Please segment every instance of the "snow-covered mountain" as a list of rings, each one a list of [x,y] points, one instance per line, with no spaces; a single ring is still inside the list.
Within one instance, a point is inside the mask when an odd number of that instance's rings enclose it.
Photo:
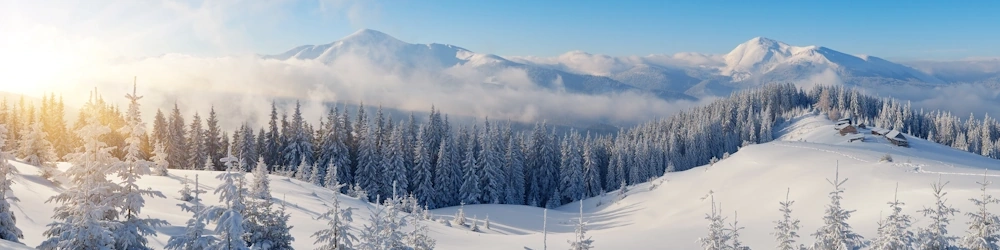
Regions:
[[[511,61],[496,55],[477,53],[457,46],[433,43],[429,44],[412,44],[401,41],[387,34],[369,29],[362,29],[342,39],[329,44],[300,46],[278,55],[265,56],[265,58],[284,60],[294,59],[299,60],[311,60],[330,65],[337,65],[339,60],[362,60],[374,66],[394,73],[406,75],[415,74],[427,74],[466,80],[470,77],[482,76],[475,79],[481,83],[501,84],[509,87],[518,85],[499,81],[496,76],[508,70],[522,70],[531,82],[539,86],[549,88],[563,88],[567,91],[580,93],[595,94],[628,91],[637,89],[608,77],[584,74],[576,74],[558,70],[528,65]]]
[[[877,236],[878,222],[890,211],[886,203],[896,196],[905,203],[902,213],[914,217],[912,230],[930,225],[930,220],[919,214],[918,209],[935,205],[930,183],[938,181],[946,182],[947,204],[960,210],[948,227],[949,235],[964,236],[969,218],[963,213],[976,211],[977,207],[967,199],[983,194],[977,181],[1000,182],[995,160],[909,136],[910,148],[892,146],[883,138],[866,133],[864,142],[849,142],[835,131],[830,120],[813,113],[798,117],[777,128],[779,138],[775,141],[746,147],[717,163],[679,172],[672,172],[652,181],[631,186],[623,197],[617,191],[584,200],[582,212],[595,246],[604,249],[700,249],[697,238],[706,236],[708,222],[703,219],[712,206],[704,197],[712,192],[728,222],[739,219],[744,244],[755,249],[771,249],[775,244],[771,233],[775,221],[781,218],[778,201],[794,200],[792,218],[801,220],[799,243],[810,244],[815,241],[811,234],[823,224],[824,208],[831,201],[826,195],[834,189],[824,180],[833,178],[838,168],[840,179],[847,179],[842,204],[845,209],[856,210],[847,221],[857,233],[870,240]],[[580,202],[574,202],[548,211],[543,234],[543,209],[531,206],[494,204],[463,206],[468,223],[477,223],[481,231],[476,233],[456,224],[446,225],[443,221],[452,220],[459,207],[449,207],[431,210],[434,221],[424,221],[437,241],[437,249],[542,249],[544,243],[551,249],[564,249],[574,236],[574,225],[580,212]],[[369,221],[370,211],[375,205],[335,193],[330,189],[272,174],[270,185],[275,202],[286,205],[295,249],[315,249],[313,233],[328,226],[319,215],[328,210],[334,195],[338,195],[342,206],[355,208],[351,227],[356,235]],[[161,249],[171,236],[185,233],[184,226],[191,215],[176,205],[184,182],[199,176],[199,188],[211,190],[221,184],[217,171],[170,170],[169,176],[143,176],[137,184],[163,193],[166,197],[146,197],[143,215],[165,220],[168,224],[157,229],[157,235],[149,237],[150,248]],[[19,162],[12,162],[19,172],[13,175],[12,194],[21,199],[11,205],[27,246],[36,246],[45,239],[42,233],[52,221],[53,209],[57,204],[45,201],[67,186],[50,182],[39,175],[39,168]],[[220,205],[217,195],[210,191],[202,195],[203,205]],[[999,188],[993,183],[986,191],[994,195]],[[0,242],[0,249],[14,249],[10,243]],[[895,162],[879,161],[886,154],[891,155]],[[58,166],[63,172],[71,165],[63,163]],[[989,204],[990,211],[997,211],[997,205]],[[413,230],[412,224],[403,230]]]
[[[756,81],[765,83],[775,81],[807,79],[809,76],[831,70],[843,79],[849,82],[853,78],[881,78],[892,81],[929,83],[934,84],[944,83],[941,80],[909,67],[872,56],[862,55],[855,56],[820,46],[793,46],[785,43],[762,37],[757,37],[739,45],[725,56],[725,66],[719,70],[722,75],[729,76],[736,82]]]

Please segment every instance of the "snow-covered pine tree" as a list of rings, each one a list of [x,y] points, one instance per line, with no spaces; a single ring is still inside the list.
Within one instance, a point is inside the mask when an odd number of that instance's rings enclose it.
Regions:
[[[309,177],[310,177],[312,172],[311,167],[306,160],[305,157],[299,157],[299,159],[301,159],[299,164],[294,175],[294,178],[302,181],[306,181],[307,182]]]
[[[487,120],[484,128],[482,140],[482,146],[479,159],[477,162],[482,170],[483,175],[479,176],[481,179],[480,183],[483,184],[480,200],[490,204],[498,204],[506,200],[508,184],[507,175],[503,168],[503,160],[501,144],[498,137]]]
[[[429,236],[429,228],[421,222],[422,216],[414,208],[413,211],[409,216],[411,219],[410,223],[413,224],[414,228],[405,238],[406,244],[410,249],[417,250],[429,250],[434,249],[437,241]],[[419,205],[415,205],[416,208],[419,208]]]
[[[399,209],[395,208],[395,204],[391,202],[387,202],[381,206],[374,206],[370,208],[370,224],[365,225],[361,231],[360,243],[357,249],[362,250],[402,249],[406,246],[404,241],[405,235],[401,229],[406,226],[406,221],[399,218]],[[375,200],[379,200],[378,196]]]
[[[435,202],[439,207],[452,206],[458,204],[461,199],[459,190],[463,182],[462,173],[458,152],[453,137],[448,134],[444,134],[440,144],[439,154],[437,158],[434,187],[435,189]]]
[[[705,219],[709,221],[708,227],[709,231],[707,236],[698,239],[704,250],[724,250],[729,249],[730,233],[725,228],[725,222],[726,218],[721,215],[721,206],[718,206],[714,200],[714,194],[710,190],[709,196],[711,203],[711,212],[706,214]]]
[[[206,160],[204,163],[204,170],[213,171],[219,170],[217,160],[222,158],[226,147],[224,146],[222,141],[224,136],[218,124],[217,116],[213,106],[212,106],[208,117],[206,120],[206,128],[204,132],[204,144]]]
[[[998,245],[1000,238],[1000,219],[997,215],[990,212],[988,206],[992,204],[1000,204],[1000,200],[991,195],[987,191],[987,187],[991,184],[984,173],[984,180],[981,182],[976,182],[981,186],[982,196],[979,198],[970,198],[978,210],[966,213],[970,220],[966,223],[970,226],[967,230],[967,235],[962,238],[962,245],[965,249],[990,250],[995,250],[1000,249]]]
[[[842,194],[844,193],[843,185],[847,180],[846,178],[842,180],[839,177],[839,167],[838,165],[834,180],[826,179],[835,189],[828,194],[832,202],[827,206],[823,225],[813,234],[816,238],[813,248],[818,249],[855,250],[864,246],[864,241],[863,237],[853,231],[847,221],[855,210],[846,210],[841,207]]]
[[[505,168],[508,172],[508,178],[510,182],[507,192],[507,199],[506,204],[516,204],[518,205],[525,204],[524,198],[525,192],[524,153],[521,146],[520,136],[511,136],[507,144],[505,159],[506,164]],[[510,129],[509,122],[508,124],[508,130]]]
[[[6,138],[7,132],[6,125],[0,123],[0,239],[13,242],[19,242],[20,239],[23,239],[23,233],[16,225],[16,217],[13,213],[10,202],[19,202],[18,198],[14,196],[11,186],[14,182],[11,176],[17,173],[17,169],[7,161],[10,157],[9,153],[1,150],[6,147]]]
[[[915,247],[915,238],[913,232],[909,229],[912,223],[909,215],[902,214],[902,206],[906,204],[898,200],[898,183],[893,201],[888,203],[892,212],[883,222],[878,235],[873,241],[870,249],[877,250],[912,249]]]
[[[583,220],[583,203],[581,197],[579,212],[579,216],[576,227],[575,232],[575,237],[571,240],[568,241],[570,245],[570,250],[589,250],[593,248],[592,244],[594,242],[590,237],[586,236],[587,227],[586,227],[588,223]]]
[[[193,191],[195,191],[190,188],[188,177],[185,175],[184,179],[182,181],[183,186],[181,190],[179,190],[180,196],[179,200],[187,202],[190,202],[194,200],[194,196]]]
[[[474,156],[475,152],[475,143],[471,140],[467,147],[466,152],[462,163],[462,167],[464,174],[462,178],[462,184],[459,191],[462,202],[466,204],[479,204],[482,190],[479,185],[481,180],[477,174],[477,162]]]
[[[177,169],[184,169],[189,167],[187,152],[189,152],[186,138],[187,134],[183,118],[176,103],[169,118],[166,143],[164,143],[168,154],[170,168]]]
[[[381,188],[378,171],[380,170],[381,158],[378,151],[376,138],[374,135],[374,130],[368,127],[364,127],[368,132],[360,139],[362,140],[358,154],[358,165],[357,172],[355,175],[355,181],[361,188],[369,192],[378,192]]]
[[[796,244],[796,239],[800,237],[797,232],[800,228],[800,220],[791,218],[791,207],[795,202],[789,199],[790,189],[786,190],[786,200],[783,202],[779,202],[780,206],[779,210],[782,214],[782,219],[775,222],[774,232],[771,234],[775,236],[777,243],[776,249],[781,250],[796,250],[805,249],[804,245],[800,244]]]
[[[218,239],[211,235],[207,234],[206,225],[207,221],[206,214],[200,204],[199,194],[206,192],[201,190],[198,181],[198,177],[196,174],[195,179],[195,197],[193,202],[193,206],[185,203],[178,204],[184,211],[193,213],[192,217],[187,222],[184,234],[171,236],[167,242],[165,250],[210,250],[212,246],[217,244]]]
[[[477,215],[474,215],[474,217],[472,221],[472,224],[470,228],[470,231],[477,232],[481,232],[478,225],[479,224]]]
[[[122,225],[114,219],[119,215],[115,208],[119,205],[115,193],[120,187],[106,178],[119,160],[110,154],[113,149],[100,140],[101,136],[111,132],[110,128],[99,123],[97,116],[93,112],[98,108],[92,99],[82,110],[87,114],[87,123],[76,131],[82,142],[79,152],[68,155],[67,159],[74,165],[64,173],[69,179],[69,188],[47,200],[61,204],[54,209],[53,222],[48,225],[48,229],[42,234],[48,238],[39,245],[38,249],[112,249],[116,242],[112,230]]]
[[[253,129],[248,125],[244,125],[244,129],[242,129],[240,144],[240,153],[239,157],[243,167],[248,168],[256,165],[257,157],[253,156],[260,156],[257,151],[256,138],[254,134]],[[248,172],[253,169],[241,169],[238,171]]]
[[[149,174],[151,162],[145,160],[141,153],[141,136],[145,134],[145,123],[141,121],[138,100],[143,97],[136,94],[134,89],[132,94],[127,94],[126,98],[130,101],[126,117],[126,126],[122,127],[120,133],[127,135],[125,149],[124,161],[114,165],[114,172],[121,180],[119,194],[122,200],[119,205],[120,213],[124,218],[120,226],[114,229],[116,242],[115,249],[130,249],[134,250],[151,249],[145,245],[149,242],[145,237],[156,234],[155,228],[167,224],[164,220],[149,218],[142,218],[140,214],[145,204],[144,196],[166,198],[161,192],[140,188],[136,182],[144,175]]]
[[[561,152],[562,156],[561,169],[561,183],[560,185],[562,197],[558,197],[564,200],[573,201],[584,196],[586,192],[585,187],[583,168],[583,157],[580,150],[579,134],[574,131],[564,138]]]
[[[188,147],[188,164],[191,166],[187,169],[200,169],[204,167],[204,163],[208,158],[205,142],[206,142],[205,136],[205,132],[202,127],[201,119],[200,115],[196,112],[193,117],[192,122],[189,127],[189,134],[187,143]]]
[[[266,162],[263,156],[260,156],[255,167],[253,171],[254,178],[251,184],[250,192],[250,196],[253,198],[265,200],[271,200],[272,197],[270,191],[270,184]]]
[[[413,146],[414,150],[414,165],[415,167],[413,179],[414,189],[414,195],[418,203],[431,207],[437,208],[438,204],[436,203],[433,179],[433,173],[430,152],[427,147],[427,137],[428,135],[426,127],[421,126],[418,130],[415,142]]]
[[[385,184],[393,184],[391,185],[385,185],[383,191],[385,195],[392,195],[391,198],[396,199],[396,195],[406,195],[409,181],[407,178],[407,171],[403,156],[403,129],[393,129],[387,143],[383,147],[381,170],[380,176]]]
[[[729,249],[734,250],[751,250],[748,246],[743,245],[739,238],[740,238],[740,231],[746,228],[738,225],[738,214],[734,211],[734,217],[733,221],[730,225],[730,229],[727,229],[731,242]]]
[[[340,208],[339,194],[335,193],[332,197],[333,201],[332,205],[328,211],[320,216],[327,221],[328,228],[318,231],[311,236],[317,240],[313,244],[319,245],[318,250],[344,250],[353,249],[353,245],[358,239],[350,230],[350,223],[353,222],[352,215],[353,207]]]
[[[948,183],[946,182],[942,183],[939,175],[939,180],[931,186],[935,197],[935,207],[926,207],[919,212],[932,221],[926,228],[921,228],[918,233],[917,248],[924,250],[951,250],[955,249],[954,243],[959,237],[949,236],[947,228],[951,221],[951,217],[960,211],[946,204],[947,200],[945,197],[948,194],[942,190]]]
[[[54,176],[55,167],[52,163],[57,160],[54,149],[51,144],[46,138],[46,133],[42,130],[42,126],[40,122],[36,122],[30,126],[30,131],[21,138],[19,154],[21,158],[23,158],[27,164],[39,167],[41,176],[46,179],[50,179]]]
[[[282,148],[280,147],[281,137],[278,124],[278,115],[275,101],[272,100],[268,131],[266,137],[265,145],[262,149],[263,152],[261,152],[265,159],[265,163],[269,166],[274,167],[282,165],[283,161],[281,154]]]
[[[582,156],[583,160],[583,177],[585,193],[586,197],[594,197],[601,194],[604,190],[601,184],[601,179],[599,171],[600,165],[600,161],[596,152],[594,152],[591,137],[588,131],[586,138],[583,142]]]
[[[465,226],[467,225],[466,220],[467,222],[466,216],[465,218],[464,207],[465,203],[463,202],[462,202],[453,219],[452,224],[460,226]]]
[[[311,184],[322,187],[324,186],[324,177],[322,173],[324,168],[323,168],[318,165],[314,165],[311,167],[312,171],[308,180]]]
[[[154,147],[153,154],[151,158],[152,164],[153,164],[151,174],[158,176],[166,176],[168,172],[168,168],[169,164],[168,160],[169,158],[162,143],[157,142]]]
[[[238,159],[232,155],[230,150],[226,157],[220,160],[225,164],[227,168],[226,172],[220,174],[215,177],[223,182],[216,189],[214,193],[219,195],[219,200],[223,205],[209,207],[205,212],[208,214],[210,220],[214,221],[217,225],[215,231],[219,236],[219,241],[211,247],[215,249],[244,250],[249,249],[243,237],[246,231],[245,219],[246,207],[245,195],[248,193],[243,186],[244,179],[243,172],[239,171],[240,167],[234,164]]]

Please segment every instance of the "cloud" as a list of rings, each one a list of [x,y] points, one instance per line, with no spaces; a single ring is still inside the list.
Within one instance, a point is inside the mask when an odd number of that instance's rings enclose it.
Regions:
[[[376,0],[317,0],[318,2],[320,13],[328,17],[332,17],[336,18],[343,17],[349,21],[354,28],[364,28],[379,18],[381,10],[381,6]]]

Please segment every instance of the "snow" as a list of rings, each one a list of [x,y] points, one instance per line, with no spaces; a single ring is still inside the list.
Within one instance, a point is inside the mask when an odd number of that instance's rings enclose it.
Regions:
[[[790,188],[790,199],[794,201],[792,216],[802,221],[799,242],[809,245],[814,241],[811,234],[820,226],[830,186],[824,179],[833,178],[835,167],[839,166],[841,178],[846,178],[843,207],[856,210],[849,222],[855,230],[867,239],[875,239],[878,219],[886,213],[897,183],[899,187],[899,200],[906,203],[901,212],[914,217],[914,226],[926,226],[930,220],[916,213],[921,207],[935,205],[931,184],[939,178],[952,182],[945,189],[950,204],[963,211],[974,211],[974,205],[966,200],[981,194],[975,181],[982,181],[984,169],[999,170],[997,161],[916,138],[910,138],[910,148],[896,147],[862,129],[866,141],[850,143],[832,129],[835,123],[815,115],[805,115],[780,128],[778,141],[749,146],[711,166],[705,166],[682,172],[669,173],[659,179],[630,187],[626,198],[619,200],[613,192],[583,201],[583,220],[589,222],[587,235],[592,237],[596,248],[633,249],[659,249],[665,246],[675,249],[697,249],[700,245],[696,240],[708,233],[704,215],[710,211],[711,204],[702,198],[712,191],[724,215],[731,219],[736,211],[743,227],[741,240],[751,248],[768,249],[775,246],[771,233],[775,221],[781,219],[779,202],[785,200],[786,189]],[[542,233],[543,208],[515,205],[465,205],[466,219],[480,218],[477,223],[484,226],[485,217],[490,219],[490,228],[480,227],[482,234],[454,225],[450,227],[438,222],[425,222],[439,249],[522,249],[526,247],[541,249],[544,236],[552,248],[566,248],[574,237],[580,204],[575,202],[548,211],[547,236]],[[314,247],[312,234],[327,227],[325,220],[316,219],[330,208],[333,191],[307,183],[271,175],[272,196],[287,204],[295,249],[310,249]],[[171,235],[180,234],[191,213],[182,212],[177,197],[185,175],[192,180],[199,174],[201,189],[210,190],[221,183],[214,178],[219,172],[171,170],[168,176],[144,176],[137,183],[142,187],[150,187],[165,194],[167,198],[147,197],[143,215],[166,220],[170,225],[157,229],[158,235],[149,239],[152,248],[162,248]],[[22,200],[12,204],[28,246],[35,246],[43,241],[42,232],[51,221],[53,204],[44,201],[64,189],[38,176],[38,168],[13,161],[20,174],[14,176],[13,193]],[[345,196],[340,196],[341,206],[356,208],[352,228],[358,230],[368,223],[370,204]],[[459,207],[448,207],[431,211],[433,218],[451,220]],[[954,236],[964,235],[966,217],[958,216],[948,229]],[[218,199],[211,193],[202,198],[206,205],[219,205]],[[986,178],[1000,184],[1000,174],[991,171]],[[884,154],[891,154],[895,162],[878,162]],[[989,186],[990,192],[1000,191],[1000,185]],[[63,171],[70,165],[64,163],[57,166]],[[6,245],[0,241],[0,248],[17,249]]]
[[[36,249],[25,245],[12,242],[4,240],[0,240],[0,249],[11,250],[27,250]]]

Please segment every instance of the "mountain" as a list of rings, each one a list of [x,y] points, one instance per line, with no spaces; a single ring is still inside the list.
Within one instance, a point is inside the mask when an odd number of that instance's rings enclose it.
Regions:
[[[743,82],[754,81],[764,83],[776,81],[782,81],[808,79],[809,76],[830,70],[834,72],[842,79],[849,82],[854,78],[880,78],[891,81],[910,82],[918,82],[936,84],[944,83],[941,80],[904,65],[891,62],[877,57],[863,55],[857,56],[844,53],[821,46],[792,46],[785,43],[762,37],[757,37],[739,45],[725,56],[725,62],[726,66],[720,69],[720,74],[732,77],[734,82]]]
[[[930,184],[936,181],[946,182],[947,204],[964,212],[977,211],[970,199],[982,194],[976,181],[999,182],[997,161],[910,136],[910,148],[891,146],[882,138],[865,133],[864,142],[848,142],[833,130],[833,122],[813,113],[797,117],[777,129],[780,138],[771,142],[747,146],[717,163],[685,171],[666,173],[663,177],[628,187],[626,195],[620,196],[617,191],[547,210],[530,206],[493,204],[489,205],[464,205],[467,221],[478,223],[481,232],[473,232],[464,227],[442,222],[453,219],[459,207],[449,207],[431,210],[432,220],[423,221],[438,244],[435,249],[542,249],[544,245],[563,250],[574,236],[574,226],[581,211],[595,246],[607,249],[700,249],[697,238],[706,236],[708,222],[703,219],[712,207],[705,195],[712,192],[729,224],[736,219],[743,228],[741,239],[746,245],[755,249],[769,249],[774,246],[772,231],[775,220],[781,219],[778,203],[788,197],[794,201],[792,218],[801,220],[799,243],[810,244],[815,240],[809,235],[822,225],[825,207],[831,201],[827,196],[833,189],[825,179],[834,179],[835,170],[845,180],[842,207],[855,211],[848,221],[855,231],[868,239],[874,239],[878,228],[876,223],[887,215],[886,202],[893,199],[895,190],[899,190],[898,198],[906,204],[903,212],[914,217],[912,230],[929,225],[930,221],[916,212],[919,208],[934,206]],[[329,227],[320,215],[328,210],[334,196],[339,197],[342,208],[354,208],[352,228],[359,231],[369,222],[371,210],[378,206],[340,194],[329,189],[279,175],[270,175],[270,185],[274,203],[286,205],[295,249],[311,249],[315,247],[313,233]],[[167,197],[146,197],[142,215],[164,220],[169,224],[156,229],[157,235],[149,237],[149,247],[161,250],[170,236],[183,234],[185,222],[192,216],[180,208],[179,192],[186,182],[198,178],[202,190],[215,188],[222,182],[214,177],[222,172],[171,169],[168,176],[143,176],[137,182],[138,186],[160,192]],[[22,241],[28,246],[36,246],[45,239],[43,233],[53,221],[53,210],[57,204],[45,201],[70,185],[50,182],[39,175],[39,168],[13,160],[18,173],[12,174],[13,183],[8,194],[21,198],[10,207],[25,237]],[[947,228],[952,236],[966,235],[968,217],[958,213]],[[203,206],[220,205],[217,195],[210,190],[200,197]],[[23,249],[12,243],[0,241],[1,249]],[[883,162],[878,159],[889,153],[896,162]],[[71,164],[59,163],[58,168],[64,172]],[[986,189],[993,194],[998,190],[994,183]],[[409,225],[402,230],[409,232],[414,226]],[[997,212],[995,203],[988,208]],[[985,169],[992,170],[984,177]]]
[[[477,53],[457,46],[433,43],[429,44],[412,44],[401,41],[387,34],[369,29],[362,29],[342,39],[329,44],[300,46],[278,55],[263,56],[264,58],[282,60],[307,60],[320,62],[329,65],[335,65],[341,60],[362,60],[382,69],[401,74],[431,74],[453,79],[465,85],[470,78],[482,84],[496,84],[515,88],[518,84],[506,82],[496,76],[510,70],[519,70],[524,72],[532,83],[543,88],[564,89],[569,92],[592,94],[601,94],[639,90],[608,77],[583,74],[576,74],[558,70],[528,65],[511,61],[496,55]]]

